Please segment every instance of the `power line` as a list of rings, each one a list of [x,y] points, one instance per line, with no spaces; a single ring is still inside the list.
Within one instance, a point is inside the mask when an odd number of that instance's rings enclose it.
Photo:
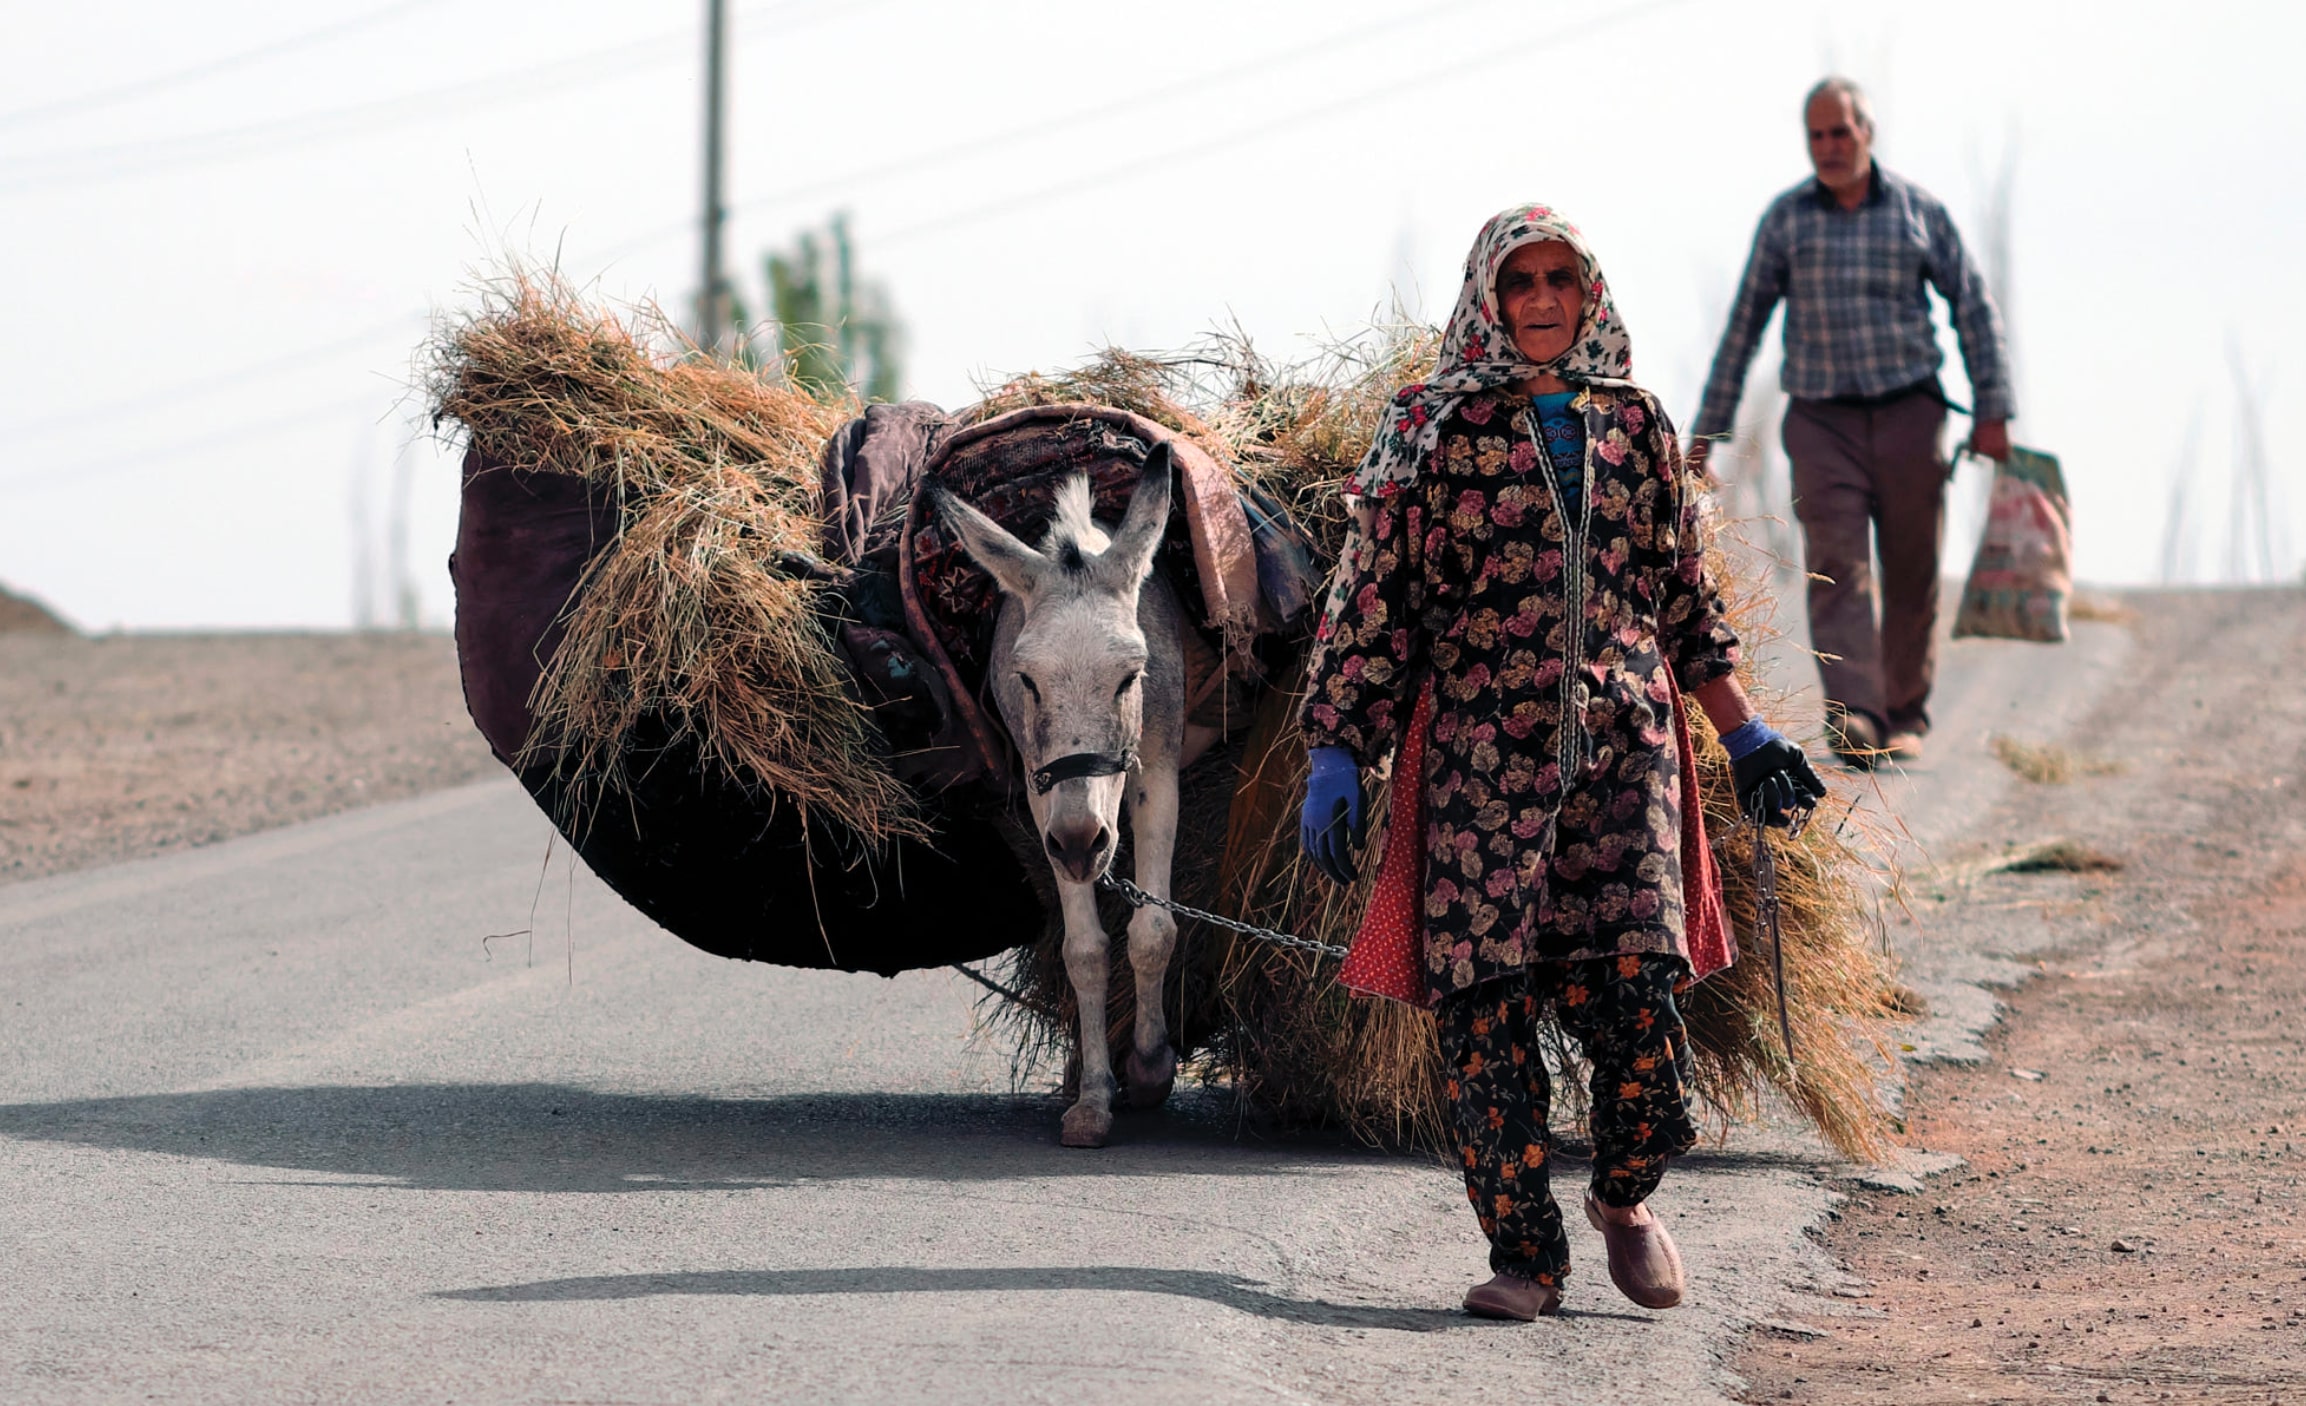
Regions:
[[[9,433],[10,440],[42,439],[64,431],[88,428],[90,422],[125,412],[157,408],[210,392],[260,381],[283,371],[309,366],[316,358],[382,341],[388,335],[400,334],[425,314],[409,313],[336,339],[222,373],[149,391],[144,391],[15,426]]]
[[[411,114],[436,115],[515,101],[536,92],[577,85],[662,64],[676,58],[691,41],[691,31],[685,30],[528,68],[393,97],[177,137],[109,144],[35,155],[0,164],[0,189],[12,191],[91,184],[160,167],[175,170],[209,161],[249,155],[349,132],[372,133],[378,120]]]
[[[1487,49],[1473,60],[1460,60],[1387,84],[1383,90],[1315,104],[1257,125],[1125,163],[1103,166],[1091,173],[1000,198],[935,222],[904,228],[877,242],[882,248],[945,233],[1179,162],[1225,150],[1317,120],[1407,94],[1431,91],[1425,86],[1472,68],[1580,42],[1610,27],[1685,5],[1689,0],[1656,0],[1623,10],[1570,35],[1549,34],[1516,44]],[[31,478],[0,479],[0,489],[75,473],[105,473],[149,461],[140,459],[98,461]],[[266,363],[231,374],[230,380],[249,379],[278,363]],[[687,221],[645,237],[646,243],[693,227]],[[1154,100],[1148,95],[1126,100],[1126,107]],[[1215,75],[1190,82],[1216,81]],[[196,447],[182,442],[171,448]],[[173,395],[192,393],[180,387]],[[1244,71],[1245,66],[1219,72]]]
[[[1616,24],[1684,5],[1689,0],[1655,0],[1649,4],[1616,11],[1568,35],[1550,34],[1517,44],[1488,47],[1472,60],[1461,60],[1388,82],[1376,93],[1358,93],[1298,110],[1266,122],[1129,162],[1100,164],[1094,171],[970,208],[943,219],[904,227],[875,241],[875,247],[886,248],[945,233],[1183,161],[1239,148],[1243,144],[1327,117],[1369,107],[1397,97],[1430,94],[1429,85],[1472,68],[1493,66],[1499,61],[1583,41]]]
[[[1045,136],[1075,131],[1083,124],[1167,102],[1249,78],[1267,76],[1276,71],[1411,25],[1430,23],[1438,12],[1493,3],[1497,0],[1443,0],[1440,4],[1332,35],[1313,43],[1296,45],[1121,98],[1027,122],[980,137],[965,139],[874,165],[739,201],[730,207],[732,213],[756,212],[819,196],[849,192],[861,186],[1018,145]],[[659,226],[615,244],[599,257],[611,261],[693,228],[693,222],[683,221]]]
[[[355,17],[224,56],[106,89],[0,113],[0,128],[93,110],[193,83],[336,40],[416,10],[439,4],[441,0],[404,0]]]
[[[1399,29],[1431,23],[1439,12],[1493,3],[1497,0],[1444,0],[1438,4],[1329,36],[1316,43],[1296,45],[1129,96],[1013,127],[981,138],[964,140],[876,166],[740,202],[732,208],[741,212],[784,203],[937,165],[957,158],[976,155],[1046,135],[1077,130],[1081,124],[1175,100],[1250,77],[1267,77],[1278,69],[1302,63]]]
[[[261,442],[284,431],[327,419],[338,419],[353,411],[377,404],[374,393],[284,413],[273,413],[232,424],[193,437],[174,439],[162,446],[84,460],[78,462],[0,478],[0,490],[31,490],[171,465],[186,452],[225,445]]]
[[[1418,22],[1430,21],[1437,12],[1497,2],[1493,0],[1451,0],[1435,8],[1343,31],[1314,42],[1274,52],[1110,101],[886,162],[841,177],[800,185],[740,203],[736,209],[754,210],[892,177],[963,157],[986,153],[1056,132],[1075,129],[1084,121],[1133,111],[1208,90],[1340,50]],[[256,381],[275,371],[307,364],[314,358],[379,340],[421,315],[412,314],[352,335],[156,393],[142,394],[19,426],[14,438],[33,438],[83,426],[92,417],[169,403],[203,392]],[[619,243],[600,257],[611,260],[695,229],[694,220],[681,220]],[[774,15],[773,11],[754,15],[754,21]]]
[[[99,183],[156,169],[176,170],[349,135],[373,135],[381,121],[405,117],[426,120],[512,103],[540,94],[623,76],[688,57],[696,38],[692,26],[535,66],[398,96],[177,137],[117,143],[42,153],[0,163],[0,191],[12,193]],[[783,0],[741,18],[747,28],[797,12],[796,29],[851,15],[891,0],[852,0],[837,9],[820,6],[813,0]]]

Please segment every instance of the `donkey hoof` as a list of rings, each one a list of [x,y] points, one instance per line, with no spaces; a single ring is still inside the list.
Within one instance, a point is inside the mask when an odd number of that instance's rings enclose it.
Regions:
[[[1084,1148],[1101,1148],[1107,1144],[1113,1122],[1113,1115],[1109,1109],[1077,1104],[1067,1110],[1062,1120],[1061,1143],[1065,1147]]]
[[[1164,1046],[1156,1057],[1147,1060],[1132,1049],[1124,1060],[1124,1072],[1127,1084],[1130,1106],[1139,1110],[1151,1110],[1161,1107],[1172,1092],[1177,1068],[1177,1059],[1173,1049]]]

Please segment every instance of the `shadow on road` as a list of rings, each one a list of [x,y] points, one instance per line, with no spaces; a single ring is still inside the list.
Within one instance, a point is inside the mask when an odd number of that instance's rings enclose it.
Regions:
[[[438,1292],[432,1297],[477,1302],[557,1302],[631,1299],[663,1295],[770,1296],[983,1292],[1005,1293],[1094,1291],[1152,1293],[1200,1299],[1268,1319],[1333,1327],[1424,1332],[1479,1325],[1459,1312],[1437,1309],[1397,1309],[1288,1298],[1234,1276],[1214,1272],[1118,1266],[946,1268],[890,1266],[815,1270],[743,1270],[590,1276]]]
[[[775,1186],[806,1179],[894,1178],[958,1183],[1047,1176],[1295,1175],[1367,1164],[1380,1155],[1317,1137],[1258,1142],[1235,1137],[1216,1096],[1182,1096],[1183,1113],[1123,1115],[1112,1147],[1091,1153],[1056,1146],[1059,1102],[1045,1097],[988,1095],[816,1094],[745,1100],[603,1093],[558,1085],[505,1083],[256,1088],[0,1105],[0,1138],[203,1158],[423,1190],[598,1192]]]

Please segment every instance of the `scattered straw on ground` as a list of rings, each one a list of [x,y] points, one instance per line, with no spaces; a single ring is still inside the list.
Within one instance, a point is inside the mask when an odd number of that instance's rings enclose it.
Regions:
[[[2119,871],[2125,867],[2122,861],[2078,841],[2061,838],[2017,848],[1992,862],[1986,868],[1986,872],[2036,873],[2079,873]]]
[[[2135,610],[2118,599],[2089,593],[2076,593],[2069,601],[2069,620],[2077,622],[2092,621],[2127,626],[2136,623],[2138,616]]]
[[[2121,761],[2084,755],[2053,744],[2032,744],[2008,735],[1996,734],[1990,738],[1989,745],[1995,757],[2014,773],[2029,782],[2039,784],[2064,784],[2076,778],[2118,775],[2125,769]]]

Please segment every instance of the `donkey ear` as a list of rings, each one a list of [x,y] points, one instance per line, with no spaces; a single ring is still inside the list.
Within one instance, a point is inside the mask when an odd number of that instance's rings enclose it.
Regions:
[[[1173,457],[1171,446],[1165,442],[1155,446],[1146,459],[1123,520],[1101,560],[1130,588],[1140,584],[1151,570],[1155,553],[1166,534],[1172,497]]]
[[[1037,591],[1049,564],[1044,556],[932,478],[923,485],[933,508],[956,534],[965,552],[993,576],[1000,589],[1009,596],[1029,600]]]

